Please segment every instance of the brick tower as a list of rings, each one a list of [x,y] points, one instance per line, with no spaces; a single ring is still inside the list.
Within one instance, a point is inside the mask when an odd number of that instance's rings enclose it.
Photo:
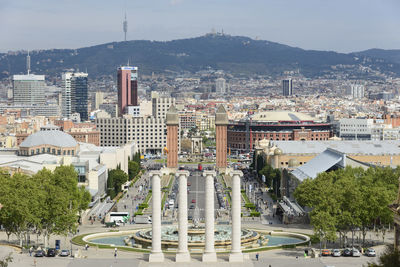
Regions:
[[[167,148],[168,152],[167,157],[167,167],[170,168],[177,168],[178,166],[178,133],[179,121],[178,112],[174,105],[172,105],[166,114],[167,136]]]
[[[216,113],[215,117],[216,135],[216,167],[219,169],[226,168],[227,166],[227,132],[228,118],[227,113],[223,105],[220,105],[217,110]]]

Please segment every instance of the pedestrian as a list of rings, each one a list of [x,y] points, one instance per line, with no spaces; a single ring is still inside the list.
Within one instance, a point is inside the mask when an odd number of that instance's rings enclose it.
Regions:
[[[31,257],[32,256],[32,252],[33,250],[32,245],[29,249],[29,253]]]
[[[117,256],[117,248],[115,248],[114,253],[114,257],[116,260]]]
[[[259,253],[256,253],[256,260],[259,261]]]

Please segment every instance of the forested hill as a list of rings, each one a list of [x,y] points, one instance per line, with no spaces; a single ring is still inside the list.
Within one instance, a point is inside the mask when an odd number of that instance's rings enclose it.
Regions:
[[[69,69],[77,69],[88,72],[91,77],[96,77],[104,75],[115,75],[116,68],[129,62],[133,65],[138,66],[140,73],[150,74],[151,73],[188,71],[193,72],[209,68],[225,70],[236,74],[247,73],[278,75],[285,71],[298,70],[307,77],[313,77],[336,71],[356,72],[360,69],[369,69],[396,75],[400,75],[400,62],[392,62],[388,59],[376,59],[373,55],[363,54],[348,54],[325,51],[306,50],[264,40],[254,40],[247,37],[208,34],[200,37],[161,42],[142,40],[109,43],[77,49],[55,49],[35,51],[31,51],[32,72],[38,74],[45,74],[51,76],[59,75]],[[26,68],[26,53],[9,53],[0,55],[0,78],[6,78],[13,74],[24,73]]]

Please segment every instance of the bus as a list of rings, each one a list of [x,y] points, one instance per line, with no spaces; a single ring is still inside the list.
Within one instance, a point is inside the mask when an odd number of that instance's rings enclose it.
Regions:
[[[130,218],[129,213],[130,212],[110,212],[109,215],[109,222],[124,223],[128,222],[129,218]]]

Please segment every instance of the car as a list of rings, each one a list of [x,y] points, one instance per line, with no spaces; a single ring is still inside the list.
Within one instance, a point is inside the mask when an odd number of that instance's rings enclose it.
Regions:
[[[193,216],[191,215],[189,215],[188,218],[188,220],[193,220]]]
[[[352,256],[352,250],[351,250],[348,248],[347,248],[343,250],[342,255],[346,257]]]
[[[55,257],[56,255],[56,249],[54,248],[49,248],[47,251],[46,256],[49,257]]]
[[[195,207],[194,203],[193,205],[192,203],[189,208],[190,209],[194,209]]]
[[[341,255],[341,251],[338,249],[333,249],[332,252],[332,256],[335,257],[340,257]]]
[[[192,203],[196,203],[196,199],[192,199],[191,203],[192,201]]]
[[[42,250],[36,250],[34,254],[34,257],[44,257],[45,256],[45,252]]]
[[[371,257],[375,257],[376,255],[376,251],[372,248],[368,248],[365,253],[366,256]]]
[[[330,256],[331,255],[331,251],[328,249],[323,249],[321,253],[323,257],[324,256]]]
[[[61,250],[60,254],[59,255],[59,256],[64,257],[66,257],[70,255],[70,254],[69,250]]]
[[[361,255],[360,251],[358,249],[354,248],[352,250],[352,256],[355,257],[360,257]]]

